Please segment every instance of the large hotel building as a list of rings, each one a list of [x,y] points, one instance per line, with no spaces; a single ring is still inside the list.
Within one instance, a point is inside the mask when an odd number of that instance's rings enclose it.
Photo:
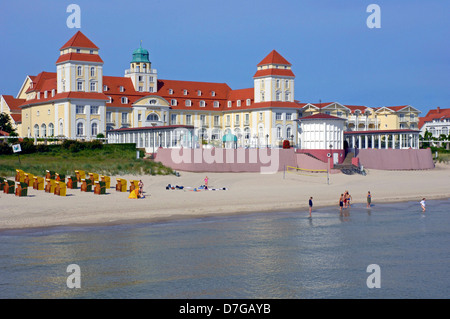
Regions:
[[[173,131],[179,128],[189,129],[204,144],[221,146],[225,136],[234,135],[236,146],[251,147],[263,145],[280,146],[284,139],[301,149],[303,139],[298,124],[300,120],[316,114],[344,119],[344,132],[377,132],[381,133],[418,130],[419,110],[409,105],[396,106],[370,107],[359,105],[347,105],[336,102],[306,103],[295,100],[295,77],[291,64],[274,49],[257,64],[253,76],[254,84],[253,88],[231,89],[226,83],[217,83],[160,79],[149,58],[149,52],[141,47],[135,50],[124,76],[109,76],[103,74],[103,61],[99,54],[99,48],[79,30],[71,39],[61,47],[59,56],[56,60],[56,72],[44,72],[26,77],[16,97],[1,94],[0,103],[1,111],[10,114],[20,136],[35,138],[58,136],[72,138],[89,139],[101,133],[109,137],[111,142],[135,142],[142,147],[168,146],[175,147],[183,144],[183,139]]]

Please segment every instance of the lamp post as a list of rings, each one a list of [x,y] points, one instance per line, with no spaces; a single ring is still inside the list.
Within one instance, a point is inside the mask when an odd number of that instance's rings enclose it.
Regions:
[[[268,142],[269,134],[266,134],[266,148],[268,148],[269,144]]]
[[[332,144],[329,145],[330,151],[328,160],[327,175],[327,183],[329,186],[329,173],[331,168],[332,152]]]

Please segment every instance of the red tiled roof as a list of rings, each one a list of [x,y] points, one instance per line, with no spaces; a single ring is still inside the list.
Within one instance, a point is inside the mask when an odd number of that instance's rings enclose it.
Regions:
[[[39,103],[59,100],[66,99],[77,99],[100,100],[104,100],[106,101],[110,99],[106,95],[102,93],[90,92],[65,92],[56,94],[52,97],[50,91],[46,99],[42,94],[40,99],[34,98],[36,99],[27,100],[19,107],[23,107]]]
[[[269,64],[276,64],[291,65],[290,63],[275,50],[273,50],[256,66],[259,66]]]
[[[59,49],[62,50],[71,47],[79,48],[98,49],[98,47],[90,40],[80,31],[79,30],[76,34]]]
[[[13,119],[15,123],[21,123],[22,116],[20,112],[20,114],[16,114],[12,113],[10,115]]]
[[[36,76],[32,79],[32,87],[30,86],[26,92],[26,93],[35,91],[39,92],[47,90],[50,90],[54,88],[56,89],[56,73],[54,72],[47,72],[43,71]]]
[[[17,99],[10,95],[3,95],[3,97],[5,101],[10,109],[11,112],[16,111],[20,111],[19,105],[20,105],[26,100],[24,99]]]
[[[351,113],[355,113],[358,110],[363,113],[369,108],[367,106],[355,105],[343,105],[346,107],[350,109],[351,111]]]
[[[249,109],[268,108],[294,108],[298,109],[302,107],[302,103],[292,102],[272,101],[267,101],[265,102],[253,103],[249,106],[244,106],[241,108],[245,109]]]
[[[122,128],[110,130],[107,132],[113,132],[130,131],[149,130],[158,130],[165,129],[184,128],[192,129],[195,127],[191,125],[166,125],[164,126],[154,126],[140,127],[136,127]]]
[[[291,69],[269,68],[270,69],[265,69],[259,70],[254,74],[253,78],[259,77],[272,75],[276,75],[288,77],[295,77],[295,76]]]
[[[56,62],[56,64],[61,63],[67,61],[77,61],[90,62],[94,62],[103,63],[103,61],[98,54],[75,53],[74,53],[66,53],[68,54],[60,55]]]
[[[430,110],[428,112],[425,117],[421,117],[420,116],[418,125],[420,129],[426,122],[430,122],[434,120],[445,119],[450,118],[450,108],[444,109],[442,109],[438,107],[438,108]]]

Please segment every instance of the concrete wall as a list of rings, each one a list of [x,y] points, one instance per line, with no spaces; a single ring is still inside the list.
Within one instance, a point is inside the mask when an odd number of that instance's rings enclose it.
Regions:
[[[434,163],[432,157],[431,150],[429,149],[359,149],[357,156],[360,161],[360,165],[366,168],[372,169],[389,170],[417,170],[430,169],[434,168]]]

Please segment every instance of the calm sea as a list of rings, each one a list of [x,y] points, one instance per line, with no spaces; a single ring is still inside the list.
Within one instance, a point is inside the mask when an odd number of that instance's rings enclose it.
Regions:
[[[294,213],[266,213],[227,217],[216,217],[159,223],[133,225],[90,227],[63,227],[35,230],[14,230],[0,232],[0,298],[258,298],[450,298],[450,200],[429,200],[426,213],[422,214],[418,202],[378,204],[367,210],[362,204],[355,204],[341,216],[335,207],[315,209],[311,220],[305,211]],[[66,269],[71,264],[78,265],[81,288],[67,288],[67,278],[73,274]],[[367,279],[373,274],[366,269],[371,264],[379,265],[378,280],[381,288],[368,288]]]

